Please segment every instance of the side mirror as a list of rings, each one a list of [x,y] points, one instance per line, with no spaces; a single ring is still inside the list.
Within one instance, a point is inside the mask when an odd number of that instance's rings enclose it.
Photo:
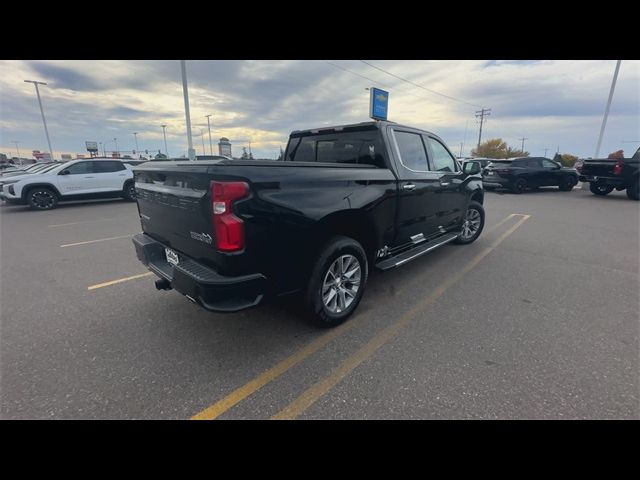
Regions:
[[[481,169],[481,167],[480,162],[474,161],[468,161],[470,162],[465,162],[463,169],[464,174],[469,175],[475,175],[480,173]]]
[[[68,175],[70,174],[69,170],[65,169],[66,170],[62,170],[59,174],[60,175]]]

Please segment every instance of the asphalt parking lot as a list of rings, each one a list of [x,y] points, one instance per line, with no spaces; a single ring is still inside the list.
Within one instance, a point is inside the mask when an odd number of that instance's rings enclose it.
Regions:
[[[130,236],[140,231],[136,205],[119,200],[63,205],[50,212],[33,212],[21,206],[0,206],[1,416],[5,419],[182,419],[193,418],[248,419],[288,418],[311,419],[619,419],[640,418],[639,224],[640,204],[627,199],[623,191],[599,198],[586,191],[559,192],[554,188],[518,195],[487,192],[485,202],[487,222],[481,238],[470,246],[447,245],[396,270],[371,276],[363,301],[350,321],[333,330],[319,330],[300,321],[293,306],[285,300],[228,316],[208,313],[177,293],[156,291],[154,279],[137,260]]]

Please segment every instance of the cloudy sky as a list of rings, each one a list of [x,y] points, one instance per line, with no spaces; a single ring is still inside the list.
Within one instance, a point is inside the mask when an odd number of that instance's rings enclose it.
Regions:
[[[593,157],[616,61],[397,61],[367,60],[371,65],[355,60],[298,61],[187,61],[194,148],[202,154],[201,128],[204,132],[207,154],[209,149],[206,115],[211,114],[214,144],[221,135],[231,139],[236,156],[250,142],[255,157],[275,158],[291,130],[368,120],[369,93],[364,88],[374,86],[390,91],[389,119],[435,132],[444,138],[454,153],[459,154],[462,142],[464,156],[477,143],[479,123],[474,113],[482,107],[493,109],[483,129],[483,139],[499,137],[516,147],[525,136],[525,149],[536,155],[553,155],[555,151]],[[85,153],[85,141],[105,142],[107,151],[115,150],[114,137],[120,151],[135,149],[133,132],[138,132],[139,149],[164,150],[161,124],[166,124],[169,155],[186,155],[187,145],[180,61],[0,61],[0,152],[15,156],[17,140],[23,156],[30,156],[33,149],[47,151],[46,139],[33,85],[22,82],[26,79],[48,82],[41,92],[55,157],[63,153]],[[601,151],[602,155],[621,148],[632,153],[640,144],[622,142],[640,141],[640,61],[623,60]],[[424,89],[385,73],[381,69],[419,85]]]

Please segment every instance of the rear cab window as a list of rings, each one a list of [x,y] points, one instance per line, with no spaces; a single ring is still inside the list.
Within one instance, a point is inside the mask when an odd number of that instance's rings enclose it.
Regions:
[[[379,132],[375,130],[366,130],[362,131],[337,131],[333,133],[303,134],[305,135],[291,137],[284,157],[284,161],[307,162],[316,162],[346,164],[358,164],[369,165],[381,168],[386,168],[383,155]]]

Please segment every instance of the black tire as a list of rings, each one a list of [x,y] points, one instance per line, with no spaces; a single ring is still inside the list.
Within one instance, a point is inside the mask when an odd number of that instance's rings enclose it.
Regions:
[[[471,211],[475,211],[479,213],[480,222],[478,227],[472,235],[468,237],[465,237],[465,226],[463,222],[463,231],[460,236],[453,241],[453,243],[466,245],[471,243],[475,241],[480,235],[484,227],[485,219],[485,212],[483,206],[479,203],[475,201],[471,201],[469,205],[465,214],[465,223],[472,214]]]
[[[123,198],[128,201],[136,201],[136,197],[135,184],[133,181],[129,181],[124,184],[123,193]]]
[[[637,178],[626,190],[627,197],[630,199],[638,201],[640,197],[640,182]]]
[[[599,185],[591,181],[590,186],[590,190],[593,194],[601,196],[605,196],[613,191],[614,187],[609,185]]]
[[[334,327],[344,322],[356,309],[363,295],[368,275],[368,264],[366,254],[360,243],[351,238],[343,236],[334,236],[324,246],[312,271],[305,297],[306,307],[310,323],[322,328]],[[341,310],[338,302],[341,297],[344,306],[348,295],[338,293],[340,286],[332,285],[329,289],[325,289],[325,279],[330,280],[329,270],[333,267],[335,263],[348,256],[357,260],[360,274],[359,284],[350,304]],[[332,310],[330,301],[328,306],[324,301],[323,292],[328,298],[333,290],[334,294],[332,298],[336,298],[336,303]],[[354,285],[345,281],[346,289],[352,289]],[[356,266],[351,262],[346,273]],[[346,276],[339,281],[343,282]]]
[[[56,208],[59,200],[57,193],[52,189],[45,187],[35,187],[28,192],[26,197],[29,207],[34,210],[50,210]]]
[[[569,175],[563,178],[559,186],[559,190],[564,191],[571,191],[577,183],[577,179],[573,176]]]
[[[527,183],[525,179],[520,178],[515,180],[511,187],[511,191],[516,194],[519,194],[524,193],[527,187]]]

